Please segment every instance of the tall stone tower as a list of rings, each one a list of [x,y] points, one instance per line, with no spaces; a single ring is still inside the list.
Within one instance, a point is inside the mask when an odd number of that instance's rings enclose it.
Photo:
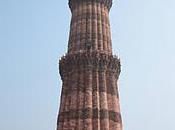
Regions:
[[[63,82],[62,88],[60,108],[58,117],[57,126],[57,130],[122,130],[122,123],[119,104],[119,98],[117,81],[119,76],[120,70],[120,62],[118,58],[112,54],[112,49],[110,28],[109,17],[109,12],[112,5],[112,0],[69,0],[69,6],[72,13],[72,17],[70,27],[70,33],[68,47],[68,51],[65,56],[62,57],[59,63],[60,74]]]

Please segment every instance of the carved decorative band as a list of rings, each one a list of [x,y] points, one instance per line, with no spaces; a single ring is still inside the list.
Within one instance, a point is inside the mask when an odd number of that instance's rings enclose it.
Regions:
[[[76,110],[72,110],[60,113],[58,117],[58,122],[56,123],[62,122],[66,122],[70,120],[86,119],[101,119],[99,120],[107,119],[111,120],[115,122],[121,123],[121,114],[117,112],[106,110],[108,109],[104,109],[98,110],[100,109],[84,108],[86,109]]]
[[[112,0],[69,0],[69,5],[70,9],[73,9],[76,3],[77,4],[78,4],[82,2],[94,2],[101,3],[107,6],[107,7],[109,11],[112,5]]]
[[[115,97],[119,98],[119,96],[116,86],[115,87],[113,86],[107,86],[107,90],[101,86],[100,86],[98,91],[97,88],[98,87],[92,86],[92,88],[88,88],[88,86],[84,85],[85,86],[81,85],[77,86],[79,85],[72,87],[71,86],[67,87],[64,87],[64,91],[62,91],[63,93],[61,94],[68,95],[74,93],[72,92],[86,93],[86,91],[97,92],[97,90],[100,94],[102,92],[103,93],[104,92],[113,96],[117,96]]]
[[[72,16],[72,19],[71,24],[76,23],[80,20],[83,21],[81,20],[85,20],[90,19],[94,21],[97,20],[97,22],[101,22],[101,20],[99,20],[102,16],[103,18],[103,22],[101,23],[105,25],[106,23],[107,26],[111,26],[110,25],[108,21],[108,18],[104,15],[106,14],[100,14],[102,15],[98,14],[100,12],[94,13],[94,11],[91,15],[91,12],[85,12],[87,13],[83,13],[76,15],[75,14],[73,18]]]
[[[73,54],[67,54],[67,55],[62,57],[59,63],[59,68],[62,79],[64,79],[64,75],[72,70],[82,67],[85,68],[93,68],[99,70],[97,71],[102,71],[109,70],[117,74],[118,77],[120,73],[120,60],[116,56],[105,54],[107,53],[92,52],[88,52],[88,49],[87,52],[80,52]]]

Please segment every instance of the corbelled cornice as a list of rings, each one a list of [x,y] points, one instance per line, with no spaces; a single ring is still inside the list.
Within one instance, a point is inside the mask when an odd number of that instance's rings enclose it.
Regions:
[[[59,64],[60,68],[60,74],[63,80],[64,78],[64,74],[67,72],[71,71],[72,69],[76,69],[77,67],[84,66],[85,68],[92,67],[96,68],[100,71],[110,70],[115,73],[116,73],[117,78],[119,75],[121,70],[120,69],[120,59],[118,59],[118,57],[111,55],[107,55],[104,53],[98,53],[94,52],[96,53],[85,53],[69,54],[65,56],[62,57]]]
[[[80,3],[83,2],[94,2],[101,3],[107,6],[107,7],[109,11],[112,5],[112,1],[114,0],[69,0],[69,6],[71,10],[73,9],[75,5]]]

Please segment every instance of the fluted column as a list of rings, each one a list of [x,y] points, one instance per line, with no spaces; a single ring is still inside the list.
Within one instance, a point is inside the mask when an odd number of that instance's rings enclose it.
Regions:
[[[62,58],[60,62],[60,73],[62,77],[63,81],[63,85],[61,101],[61,106],[59,114],[58,123],[58,130],[60,130],[63,128],[74,128],[77,130],[85,130],[83,129],[92,130],[122,130],[121,118],[119,105],[119,101],[117,81],[120,71],[120,62],[118,58],[111,55],[107,55],[102,53],[96,53],[92,52],[90,53],[86,53],[70,54]]]
[[[85,69],[85,83],[84,98],[84,117],[83,122],[84,120],[83,124],[84,122],[84,129],[91,130],[92,130],[92,122],[93,124],[92,119],[92,68],[91,66],[87,66]]]
[[[93,84],[93,90],[92,92],[93,96],[92,94],[93,100],[92,99],[93,107],[93,114],[92,119],[93,117],[93,122],[92,127],[93,125],[93,130],[100,130],[100,114],[98,112],[100,109],[100,104],[99,100],[100,102],[99,89],[99,79],[98,68],[94,68],[93,71],[93,81],[92,86]]]
[[[78,109],[78,113],[77,114],[79,115],[77,121],[78,119],[78,124],[77,129],[80,130],[84,128],[84,125],[82,117],[83,117],[82,114],[81,110],[82,111],[84,107],[84,88],[85,90],[84,81],[84,77],[85,79],[84,74],[84,67],[83,66],[79,66],[79,71],[80,69],[79,74],[79,82],[78,80],[79,84],[78,83],[79,91],[79,99],[78,103],[79,103]]]
[[[100,75],[99,80],[100,81],[99,84],[100,88],[99,86],[100,91],[99,89],[100,93],[100,126],[101,124],[100,128],[103,130],[109,130],[109,120],[108,105],[107,97],[107,93],[106,89],[107,91],[106,80],[106,69],[104,68],[100,68],[99,77]]]
[[[70,32],[68,48],[68,53],[74,53],[83,52],[89,49],[93,51],[99,51],[104,52],[108,54],[112,54],[111,42],[110,33],[110,27],[108,18],[109,16],[110,2],[102,2],[106,0],[93,1],[89,0],[85,1],[84,0],[80,1],[76,1],[74,2],[72,1],[74,0],[70,1],[70,6],[72,14],[71,23],[70,28],[71,28]]]
[[[120,61],[118,57],[112,54],[112,46],[110,29],[109,16],[109,11],[112,4],[112,0],[69,0],[69,5],[71,10],[72,16],[71,20],[70,29],[68,48],[68,53],[62,57],[59,63],[59,71],[63,82],[62,89],[60,106],[57,124],[57,130],[122,130],[122,123],[120,111],[119,100],[118,88],[117,81],[119,77],[120,71]]]

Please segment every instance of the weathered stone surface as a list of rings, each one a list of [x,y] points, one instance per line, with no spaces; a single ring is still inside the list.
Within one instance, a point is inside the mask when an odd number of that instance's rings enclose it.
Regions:
[[[99,3],[104,4],[110,11],[110,9],[112,5],[112,0],[69,0],[69,5],[71,9],[75,8],[77,5],[83,3],[81,2],[85,2],[89,4],[92,3]]]
[[[77,3],[76,1],[75,4],[78,6],[77,7],[72,10],[72,17],[71,24],[70,29],[71,27],[69,40],[68,47],[68,52],[71,53],[79,52],[80,51],[84,51],[88,49],[87,44],[87,43],[91,45],[90,46],[89,50],[95,50],[103,51],[107,53],[112,54],[111,38],[110,29],[109,16],[109,12],[106,6],[100,2],[98,1],[99,2],[92,1],[94,2],[84,2],[82,1],[77,5]]]
[[[95,52],[82,52],[71,54],[67,54],[65,57],[64,55],[60,61],[59,67],[60,69],[60,73],[63,80],[64,78],[64,76],[68,73],[66,72],[71,72],[73,70],[79,69],[81,66],[84,69],[90,68],[93,69],[97,69],[99,71],[110,71],[116,74],[115,75],[118,79],[118,77],[120,73],[120,61],[117,57],[112,55],[108,55],[102,52],[101,53],[96,51],[97,52],[93,51]]]
[[[59,113],[57,123],[57,130],[122,130],[122,121],[120,111],[118,88],[117,82],[121,69],[120,63],[120,59],[116,56],[112,54],[112,48],[110,28],[109,17],[109,11],[112,4],[112,0],[69,0],[69,4],[72,13],[72,17],[70,27],[70,31],[68,47],[68,52],[60,59],[59,64],[59,71],[63,82],[62,87],[61,99]]]
[[[68,121],[71,119],[71,120],[84,119],[101,119],[99,120],[107,119],[112,120],[114,122],[121,123],[121,117],[120,113],[112,111],[108,111],[107,109],[101,109],[101,110],[89,108],[83,108],[85,109],[75,110],[71,109],[71,110],[64,112],[60,113],[58,118],[59,122],[57,123],[61,122]]]

